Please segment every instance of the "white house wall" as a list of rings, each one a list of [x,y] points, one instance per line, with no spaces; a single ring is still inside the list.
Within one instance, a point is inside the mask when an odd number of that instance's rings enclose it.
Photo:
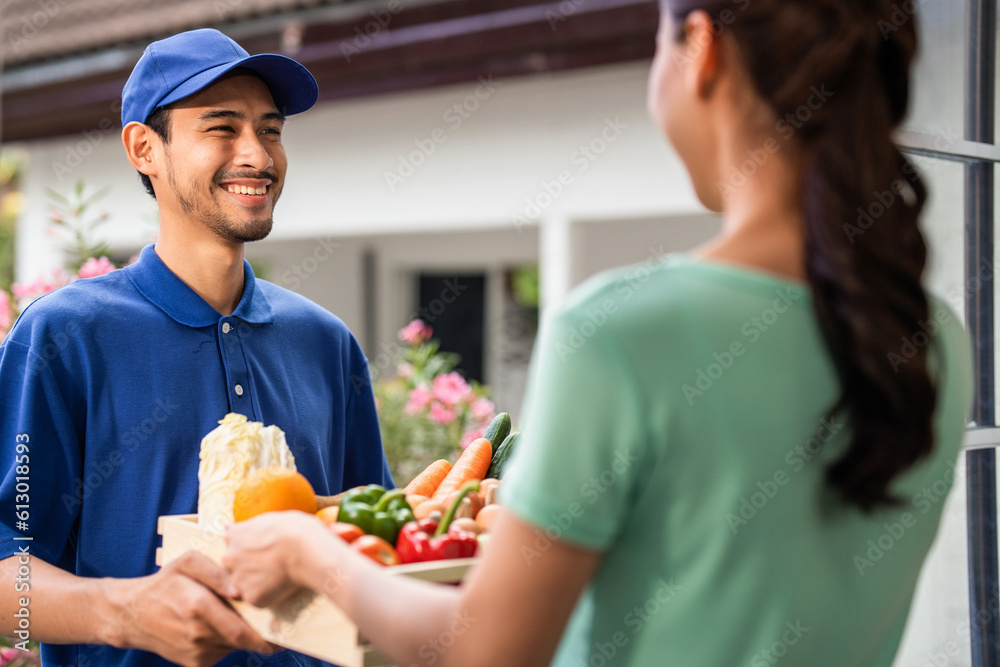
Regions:
[[[277,210],[273,239],[512,226],[515,215],[528,225],[550,218],[611,219],[692,213],[699,210],[681,165],[647,117],[645,109],[646,64],[636,63],[540,77],[490,81],[325,105],[290,119],[284,136],[290,163],[285,191]],[[105,231],[115,248],[133,248],[151,240],[155,207],[125,159],[116,132],[94,132],[21,145],[30,161],[25,180],[27,206],[19,234],[18,279],[25,279],[56,260],[45,233],[48,206],[43,192],[46,185],[66,191],[78,177],[95,186],[111,185],[113,193],[101,203],[113,216]],[[386,174],[410,174],[401,163],[420,163],[405,180],[388,183]]]

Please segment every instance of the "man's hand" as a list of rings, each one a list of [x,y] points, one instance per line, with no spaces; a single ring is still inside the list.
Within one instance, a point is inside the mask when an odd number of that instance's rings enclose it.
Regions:
[[[141,578],[108,580],[109,595],[118,612],[115,619],[111,619],[104,634],[108,642],[120,648],[135,648],[150,651],[181,665],[212,665],[235,649],[246,649],[269,654],[274,648],[257,633],[219,596],[236,597],[237,592],[230,582],[226,571],[202,554],[192,551],[165,566],[157,573]]]

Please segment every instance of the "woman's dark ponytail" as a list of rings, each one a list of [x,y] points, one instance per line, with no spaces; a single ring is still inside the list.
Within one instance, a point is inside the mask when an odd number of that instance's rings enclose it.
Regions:
[[[932,452],[936,392],[928,370],[929,304],[921,281],[928,252],[917,222],[928,195],[917,171],[892,142],[892,133],[907,112],[910,69],[917,47],[914,15],[901,26],[888,20],[893,6],[888,1],[844,0],[755,0],[744,7],[728,27],[743,64],[759,94],[771,106],[779,120],[787,118],[794,130],[790,140],[802,159],[807,273],[819,321],[836,365],[843,391],[830,414],[844,418],[853,435],[848,447],[827,469],[826,480],[846,502],[867,511],[898,502],[889,489],[895,477]],[[895,28],[884,36],[879,23]],[[719,2],[705,2],[708,13]]]

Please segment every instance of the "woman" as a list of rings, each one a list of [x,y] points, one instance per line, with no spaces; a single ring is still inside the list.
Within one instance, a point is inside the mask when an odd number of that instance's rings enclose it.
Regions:
[[[648,111],[682,156],[701,202],[724,216],[721,235],[692,253],[599,276],[578,289],[544,328],[530,381],[523,441],[501,492],[504,506],[482,564],[460,590],[393,578],[349,550],[310,516],[266,515],[230,529],[226,562],[244,599],[267,606],[302,586],[324,591],[395,664],[494,665],[890,665],[898,645],[920,566],[938,527],[942,499],[921,492],[940,480],[950,483],[971,398],[969,345],[955,314],[921,288],[926,249],[916,222],[927,195],[919,177],[889,139],[906,112],[909,69],[917,49],[914,18],[883,37],[878,25],[894,8],[889,0],[667,0],[649,81]],[[886,190],[896,199],[868,224],[857,215]]]

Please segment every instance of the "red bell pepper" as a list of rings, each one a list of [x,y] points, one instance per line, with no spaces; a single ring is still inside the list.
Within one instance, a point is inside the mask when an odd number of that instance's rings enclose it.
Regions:
[[[457,497],[440,522],[430,518],[408,522],[401,530],[396,547],[402,564],[408,563],[471,557],[475,555],[478,544],[478,537],[475,533],[450,526],[461,501],[470,493],[478,491],[479,481],[471,481],[462,487]]]

